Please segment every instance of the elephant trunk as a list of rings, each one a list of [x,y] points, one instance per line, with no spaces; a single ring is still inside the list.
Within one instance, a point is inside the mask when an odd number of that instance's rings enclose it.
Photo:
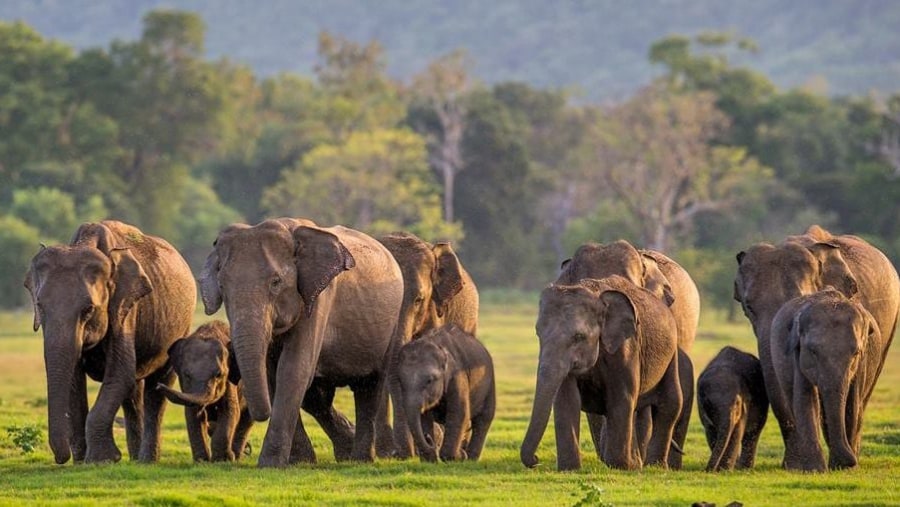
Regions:
[[[845,377],[840,380],[840,386],[835,389],[820,389],[820,396],[822,396],[822,404],[826,428],[826,439],[829,449],[829,467],[833,469],[854,468],[857,464],[857,456],[853,451],[848,439],[846,424],[847,408],[847,395],[849,391],[850,383],[849,378]]]
[[[568,370],[554,371],[546,365],[550,364],[542,358],[538,373],[532,412],[527,431],[520,450],[520,458],[525,467],[532,468],[539,464],[535,452],[545,432],[549,419],[552,406],[562,382],[568,374]]]
[[[58,327],[45,328],[45,343],[44,354],[47,379],[48,398],[48,410],[49,442],[56,464],[66,463],[71,457],[71,451],[72,425],[71,416],[72,389],[76,380],[74,376],[77,363],[80,357],[80,336],[72,336],[72,330],[68,329],[59,332]]]
[[[267,357],[270,333],[261,328],[257,333],[233,333],[232,341],[242,381],[250,415],[256,421],[264,421],[270,418],[271,412],[271,402],[267,378]]]
[[[187,393],[179,391],[164,384],[158,384],[157,387],[165,396],[170,402],[180,405],[202,408],[215,403],[219,398],[215,384],[209,386],[204,393]]]
[[[413,399],[408,399],[404,405],[405,414],[407,419],[407,423],[410,429],[420,457],[424,460],[433,462],[437,460],[436,452],[433,440],[425,435],[422,425],[421,409],[422,403]]]

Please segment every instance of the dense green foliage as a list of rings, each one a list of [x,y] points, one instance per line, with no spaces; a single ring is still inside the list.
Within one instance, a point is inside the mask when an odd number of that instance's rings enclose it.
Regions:
[[[537,88],[520,80],[479,85],[471,56],[456,50],[433,60],[405,83],[387,73],[394,58],[377,39],[361,44],[325,31],[318,36],[317,63],[311,76],[286,73],[266,78],[230,61],[206,58],[206,24],[197,14],[162,9],[146,13],[140,38],[79,51],[44,37],[25,24],[0,22],[0,211],[1,306],[25,304],[20,280],[38,243],[66,242],[79,222],[109,217],[129,222],[173,242],[197,270],[219,228],[234,221],[255,222],[267,216],[306,216],[326,225],[339,223],[377,234],[402,228],[431,240],[452,239],[480,287],[536,288],[553,279],[558,264],[581,242],[625,239],[670,253],[694,275],[708,304],[729,309],[734,253],[753,242],[801,232],[812,223],[866,237],[897,261],[900,255],[900,92],[881,100],[851,96],[834,98],[799,89],[780,91],[768,77],[736,64],[754,43],[725,33],[664,37],[644,49],[662,74],[625,100],[603,106],[577,101],[564,90]]]
[[[284,71],[310,74],[316,63],[316,34],[323,29],[360,41],[378,38],[391,56],[391,75],[408,77],[424,68],[433,58],[462,46],[476,57],[476,74],[489,82],[522,81],[538,87],[578,87],[593,100],[625,97],[653,76],[654,69],[645,61],[646,49],[655,39],[673,33],[695,34],[708,29],[729,28],[759,41],[760,50],[741,60],[771,77],[783,88],[826,80],[830,93],[863,94],[873,89],[893,92],[900,77],[900,43],[896,28],[900,23],[900,4],[889,0],[759,0],[752,2],[709,0],[604,0],[549,2],[545,0],[446,0],[431,2],[345,0],[330,2],[207,0],[48,0],[40,2],[1,0],[0,18],[25,20],[45,34],[82,48],[102,45],[112,38],[133,39],[141,32],[138,14],[163,6],[196,11],[210,24],[208,50],[213,57],[227,56],[246,63],[262,75],[271,76]]]
[[[302,465],[283,470],[259,470],[254,465],[267,425],[257,423],[249,437],[255,453],[248,459],[232,464],[192,464],[183,410],[170,404],[165,414],[160,464],[150,466],[125,461],[115,465],[55,465],[46,440],[46,395],[40,338],[31,332],[30,314],[0,313],[0,396],[3,419],[0,431],[0,505],[288,505],[573,505],[584,499],[591,505],[688,505],[701,500],[723,505],[735,500],[747,505],[896,505],[900,500],[894,484],[900,471],[900,426],[896,417],[900,396],[900,370],[889,367],[900,362],[900,349],[893,349],[871,400],[863,428],[862,455],[858,469],[816,474],[790,473],[779,468],[783,447],[775,420],[770,416],[760,443],[756,468],[752,471],[711,474],[703,472],[709,453],[695,407],[686,444],[685,470],[668,472],[652,466],[639,472],[611,470],[597,460],[586,426],[580,431],[584,466],[579,472],[560,473],[555,470],[554,430],[551,423],[537,452],[544,465],[529,471],[519,462],[519,450],[530,415],[539,345],[534,332],[538,295],[489,292],[483,293],[479,336],[493,356],[496,370],[498,408],[480,463],[429,464],[410,461],[377,460],[374,464],[335,463],[327,438],[311,417],[303,417],[320,462],[316,465]],[[692,354],[698,373],[726,343],[754,353],[757,347],[747,320],[729,324],[711,312],[701,318],[700,333]],[[26,455],[5,426],[41,429],[35,451]],[[345,388],[337,393],[339,410],[352,415],[353,403]],[[116,425],[114,433],[118,445],[124,450],[124,429]],[[88,382],[90,396],[97,394],[97,383]],[[206,318],[198,312],[195,324]]]

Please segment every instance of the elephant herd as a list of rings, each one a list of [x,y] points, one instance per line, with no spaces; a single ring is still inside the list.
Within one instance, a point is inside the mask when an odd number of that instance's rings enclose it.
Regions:
[[[477,339],[478,289],[448,243],[431,244],[409,233],[395,233],[376,239],[345,226],[321,227],[307,219],[279,218],[253,225],[233,224],[220,231],[196,284],[188,265],[170,243],[115,220],[81,225],[68,245],[42,247],[34,257],[24,281],[34,304],[34,331],[43,327],[48,393],[49,440],[55,461],[113,462],[122,459],[111,432],[117,411],[123,409],[129,457],[150,463],[159,459],[161,425],[166,399],[183,406],[193,458],[198,461],[240,459],[254,421],[269,421],[258,459],[260,467],[317,461],[299,410],[312,415],[330,439],[337,460],[371,461],[377,456],[439,460],[479,459],[496,407],[494,369],[489,351]],[[815,225],[803,235],[786,238],[780,245],[758,244],[739,254],[734,291],[758,338],[759,358],[726,346],[697,378],[697,404],[711,450],[708,471],[752,466],[758,439],[771,404],[785,443],[784,468],[818,471],[858,464],[862,418],[890,345],[900,308],[900,282],[890,261],[875,248],[854,236],[834,236]],[[540,351],[533,410],[520,451],[524,466],[537,466],[536,451],[553,411],[559,470],[580,468],[580,413],[585,411],[597,456],[612,468],[637,469],[647,464],[679,469],[695,393],[691,351],[699,320],[700,296],[689,274],[669,257],[619,241],[606,245],[587,243],[562,265],[558,278],[542,292],[536,326]],[[214,320],[190,332],[198,285],[207,315],[224,307],[229,323]],[[336,388],[346,386],[353,392],[356,417],[353,423],[333,406]],[[94,405],[88,408],[86,377],[102,383]],[[830,451],[827,464],[818,438],[821,430]]]

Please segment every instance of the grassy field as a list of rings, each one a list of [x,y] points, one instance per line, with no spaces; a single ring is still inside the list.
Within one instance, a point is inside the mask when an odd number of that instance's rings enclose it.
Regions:
[[[260,470],[255,467],[256,456],[235,464],[192,464],[181,408],[170,408],[166,413],[162,460],[154,466],[125,462],[113,465],[54,465],[46,440],[46,394],[40,334],[31,333],[31,313],[0,313],[0,504],[183,505],[327,504],[348,505],[571,505],[585,499],[588,505],[687,505],[700,500],[724,505],[734,500],[751,505],[899,505],[900,497],[900,352],[894,347],[866,414],[861,464],[858,469],[824,474],[787,473],[779,468],[782,446],[774,417],[770,417],[760,447],[755,470],[712,475],[702,472],[709,453],[694,406],[683,471],[672,471],[650,468],[637,472],[613,471],[597,460],[585,428],[582,432],[583,469],[573,473],[556,473],[552,423],[537,454],[544,465],[529,471],[519,463],[518,451],[530,414],[538,347],[534,329],[537,305],[532,301],[490,299],[483,307],[479,335],[495,358],[499,407],[480,463],[429,464],[381,460],[373,464],[335,464],[327,439],[310,417],[305,418],[319,457],[319,464],[279,470]],[[746,320],[731,325],[715,314],[704,314],[693,356],[698,374],[720,347],[730,344],[755,353],[756,345]],[[42,441],[32,453],[25,455],[5,428],[15,425],[41,428]],[[261,447],[265,424],[257,424],[250,437],[254,450]],[[349,395],[341,393],[340,410],[352,412]],[[116,428],[116,440],[124,453],[124,430]]]

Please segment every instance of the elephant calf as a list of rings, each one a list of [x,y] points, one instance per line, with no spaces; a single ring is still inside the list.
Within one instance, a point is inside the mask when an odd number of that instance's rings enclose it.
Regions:
[[[200,326],[190,336],[177,340],[168,350],[170,362],[178,376],[182,392],[160,383],[158,387],[171,402],[185,406],[185,417],[194,461],[232,461],[240,458],[246,443],[248,433],[253,422],[239,386],[240,376],[230,345],[229,326],[221,321],[213,321]],[[211,454],[207,435],[211,436]]]
[[[766,422],[769,405],[760,362],[755,356],[729,346],[720,351],[699,376],[697,386],[699,415],[705,430],[711,454],[706,470],[713,472],[724,470],[752,468],[760,435]]]
[[[464,459],[478,460],[494,416],[496,403],[493,363],[489,351],[476,339],[453,324],[427,331],[422,337],[403,346],[398,355],[398,375],[401,386],[401,399],[419,456],[424,460],[435,462],[437,458],[432,431],[434,421],[444,426],[443,444],[440,449],[440,458],[444,461]]]
[[[856,298],[851,299],[831,287],[813,294],[798,297],[784,304],[773,320],[771,335],[771,355],[777,382],[776,388],[789,403],[790,412],[780,416],[790,418],[779,422],[795,427],[793,451],[785,454],[785,468],[824,472],[826,466],[819,438],[820,426],[823,430],[830,452],[828,468],[854,468],[858,462],[862,420],[867,398],[872,389],[883,362],[880,331],[877,322]]]

